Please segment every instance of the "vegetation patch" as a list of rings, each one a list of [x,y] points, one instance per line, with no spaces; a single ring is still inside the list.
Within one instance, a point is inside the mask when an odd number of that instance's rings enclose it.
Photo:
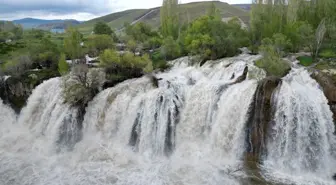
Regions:
[[[271,58],[264,58],[255,62],[255,64],[256,66],[265,70],[268,76],[282,77],[286,75],[290,70],[291,68],[289,63],[288,62],[281,59]]]
[[[297,59],[301,65],[306,66],[310,66],[313,62],[313,58],[310,56],[301,56],[297,58]]]
[[[322,50],[319,54],[319,57],[324,58],[336,58],[336,52],[332,49],[326,49]]]

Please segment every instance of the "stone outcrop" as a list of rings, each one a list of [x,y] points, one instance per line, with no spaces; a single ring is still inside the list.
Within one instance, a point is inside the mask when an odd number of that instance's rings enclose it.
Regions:
[[[328,103],[332,112],[333,112],[334,120],[335,125],[336,123],[336,81],[332,80],[328,75],[318,71],[314,71],[311,76],[317,81],[323,90],[323,91],[325,95],[328,100]]]
[[[45,80],[55,77],[59,76],[59,73],[56,71],[45,70],[42,70],[38,71],[30,71],[20,76],[14,77],[2,78],[0,81],[0,97],[4,102],[12,107],[15,110],[18,114],[25,105],[27,100],[31,94],[35,87],[42,83]]]
[[[254,98],[254,100],[250,108],[249,117],[247,124],[246,132],[247,138],[247,142],[246,160],[257,163],[261,162],[260,157],[267,153],[266,148],[267,132],[270,126],[272,118],[272,107],[271,102],[273,93],[276,88],[281,83],[281,79],[273,77],[268,77],[261,81],[260,81],[256,92]]]

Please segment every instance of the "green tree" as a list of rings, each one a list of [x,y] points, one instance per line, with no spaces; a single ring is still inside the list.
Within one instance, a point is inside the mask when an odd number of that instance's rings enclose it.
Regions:
[[[107,68],[112,67],[116,67],[117,65],[121,65],[121,60],[120,56],[116,51],[111,49],[106,49],[108,50],[104,50],[104,52],[99,56],[100,64],[102,67]]]
[[[164,38],[163,44],[161,48],[161,52],[165,59],[168,60],[174,59],[180,56],[181,53],[179,44],[173,39],[174,38],[170,36],[165,39]]]
[[[279,51],[283,48],[285,48],[288,43],[288,42],[284,35],[279,34],[275,34],[273,38],[273,40],[269,38],[266,38],[262,40],[262,44],[259,49],[259,50],[263,56],[264,57],[256,62],[256,66],[265,69],[265,70],[269,76],[283,77],[284,76],[290,71],[290,64],[282,59],[282,55],[284,51]]]
[[[179,30],[180,26],[179,15],[178,0],[163,0],[163,2],[162,6],[160,10],[161,28],[161,32],[164,37],[168,37],[169,36],[173,37],[173,39],[177,39],[179,35]]]
[[[101,52],[105,50],[105,49],[114,48],[114,43],[112,37],[108,35],[92,35],[87,38],[87,44],[89,49],[89,53],[94,56],[98,56]]]
[[[239,52],[238,48],[248,45],[248,35],[246,31],[241,28],[240,21],[234,20],[228,22],[230,23],[225,23],[215,17],[211,16],[202,16],[191,23],[189,27],[186,31],[185,41],[184,44],[189,54],[201,56],[201,60],[216,59],[224,57],[233,56]]]
[[[95,34],[99,34],[112,35],[113,31],[112,30],[106,23],[102,22],[97,22],[94,27],[94,30],[93,30]]]
[[[64,75],[68,73],[69,71],[69,66],[67,62],[66,63],[66,58],[65,54],[62,53],[60,57],[60,59],[58,63],[58,70],[61,75]]]
[[[83,57],[83,52],[82,48],[80,44],[82,41],[82,37],[81,33],[77,30],[73,28],[69,28],[66,32],[66,36],[64,40],[64,48],[67,54],[71,59],[73,62],[74,64],[75,62],[75,60]]]
[[[60,53],[57,45],[48,38],[46,37],[41,38],[43,39],[39,39],[34,42],[29,42],[27,47],[30,55],[34,63],[46,68],[51,68],[57,70],[57,65]]]
[[[137,43],[132,39],[130,39],[127,43],[127,47],[129,51],[131,51],[135,56],[135,54],[137,47]]]

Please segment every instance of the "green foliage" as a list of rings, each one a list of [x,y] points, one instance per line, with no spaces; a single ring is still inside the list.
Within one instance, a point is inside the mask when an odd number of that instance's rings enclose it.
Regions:
[[[100,88],[105,80],[105,74],[98,69],[89,69],[87,65],[83,64],[78,64],[73,67],[70,75],[64,76],[62,86],[62,91],[63,97],[65,102],[73,106],[81,107],[82,108],[86,106],[88,102],[92,100],[94,96],[98,93]]]
[[[263,54],[263,58],[260,60],[256,62],[256,66],[261,68],[265,70],[269,76],[283,77],[284,76],[289,72],[290,68],[290,64],[282,59],[282,58],[285,54],[287,49],[291,46],[291,44],[289,40],[287,40],[286,36],[278,33],[273,35],[272,39],[268,38],[266,38],[262,40],[262,44],[259,48],[259,51]]]
[[[178,43],[173,39],[174,38],[170,36],[165,39],[164,40],[163,44],[161,48],[161,53],[163,57],[167,60],[176,59],[174,58],[180,57],[181,52],[180,51],[180,47]]]
[[[94,27],[94,33],[96,34],[109,35],[111,36],[113,32],[111,28],[105,23],[103,22],[97,22]]]
[[[329,35],[332,35],[332,25],[336,23],[334,11],[335,0],[311,1],[301,0],[279,1],[274,1],[268,0],[266,1],[255,1],[251,13],[251,33],[250,37],[252,48],[256,49],[264,38],[270,37],[277,33],[281,33],[287,36],[287,37],[292,43],[291,52],[297,52],[301,50],[309,50],[316,59],[320,48],[323,47],[325,40]]]
[[[126,44],[129,51],[131,51],[134,55],[135,53],[137,48],[137,44],[135,40],[131,39],[129,40],[128,40],[127,44]]]
[[[287,52],[291,46],[291,42],[286,38],[286,36],[280,33],[278,33],[273,35],[272,39],[268,38],[263,39],[261,43],[262,43],[260,47],[259,46],[259,50],[264,56],[267,55],[272,54],[270,55],[275,55],[280,58],[285,56]]]
[[[56,44],[52,42],[49,38],[44,37],[44,38],[36,40],[35,42],[29,42],[28,45],[28,51],[34,63],[38,64],[43,67],[57,69],[57,64],[59,57],[60,53]]]
[[[89,53],[94,56],[98,56],[101,52],[105,50],[105,49],[114,48],[114,43],[112,37],[108,35],[92,35],[87,38],[87,45],[89,49]]]
[[[272,76],[281,77],[285,76],[290,70],[290,66],[289,63],[276,56],[274,52],[273,54],[275,55],[268,55],[263,58],[263,59],[256,61],[256,66],[265,70],[266,71],[268,76]]]
[[[107,68],[113,66],[113,67],[117,65],[121,65],[121,58],[119,54],[114,50],[110,49],[106,50],[99,56],[100,61],[100,65],[105,68]]]
[[[241,28],[240,24],[235,20],[233,20],[228,23],[224,23],[219,19],[215,17],[209,16],[203,16],[193,22],[186,32],[185,40],[184,44],[191,55],[200,55],[202,60],[215,59],[234,55],[238,53],[238,48],[242,47],[247,45],[248,41],[248,35],[246,31]]]
[[[29,56],[27,55],[21,55],[16,57],[11,60],[6,61],[4,65],[2,67],[3,72],[8,75],[15,76],[19,76],[25,73],[25,71],[29,70],[31,67],[33,63]]]
[[[179,35],[179,28],[180,24],[179,17],[178,0],[163,0],[163,2],[162,6],[160,10],[161,28],[161,32],[164,37],[173,37],[173,39],[177,39]]]
[[[79,31],[73,28],[69,28],[66,32],[66,36],[64,40],[64,48],[67,55],[73,60],[83,57],[83,50],[80,44],[82,41],[82,37],[83,37]]]
[[[64,75],[68,73],[69,72],[69,68],[70,68],[67,62],[66,63],[66,58],[65,54],[62,53],[60,57],[60,59],[58,63],[58,70],[61,75]]]
[[[125,26],[125,32],[129,38],[130,39],[132,39],[137,42],[143,43],[154,37],[158,37],[159,35],[157,32],[152,30],[151,26],[148,25],[142,22],[139,22],[139,23],[132,25],[126,23]]]
[[[313,62],[313,58],[310,56],[301,56],[296,59],[299,60],[300,64],[304,66],[310,66]]]
[[[135,54],[130,53],[126,53],[121,55],[116,52],[116,51],[109,49],[107,50],[106,50],[101,54],[99,58],[100,60],[100,65],[105,68],[114,70],[117,69],[127,69],[125,68],[132,69],[137,69],[141,70],[146,73],[152,71],[153,69],[153,65],[148,55],[138,56],[133,55]]]
[[[322,58],[336,58],[336,51],[335,51],[331,49],[325,49],[323,50],[319,53],[319,56]]]

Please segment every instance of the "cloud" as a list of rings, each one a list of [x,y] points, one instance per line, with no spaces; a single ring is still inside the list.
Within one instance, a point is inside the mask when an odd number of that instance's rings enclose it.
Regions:
[[[13,19],[21,17],[37,17],[42,18],[46,16],[49,17],[63,17],[65,18],[69,16],[80,15],[87,15],[83,17],[88,17],[97,16],[117,11],[123,7],[120,5],[119,0],[59,0],[55,1],[51,0],[0,0],[0,19]]]
[[[21,18],[30,17],[48,19],[72,19],[85,20],[119,11],[128,9],[145,8],[149,8],[159,6],[162,4],[162,0],[55,0],[0,0],[0,19],[11,20]],[[250,0],[223,0],[224,2],[235,3],[242,3],[252,1]],[[194,1],[201,1],[199,0],[182,0],[181,3],[186,3]]]

